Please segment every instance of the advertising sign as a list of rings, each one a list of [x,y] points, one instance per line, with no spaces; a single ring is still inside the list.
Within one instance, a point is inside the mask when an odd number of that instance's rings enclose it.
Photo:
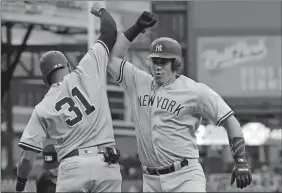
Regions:
[[[281,97],[281,36],[242,36],[237,37],[201,37],[197,39],[197,80],[206,84],[212,88],[222,96],[226,97],[230,96],[235,97]]]

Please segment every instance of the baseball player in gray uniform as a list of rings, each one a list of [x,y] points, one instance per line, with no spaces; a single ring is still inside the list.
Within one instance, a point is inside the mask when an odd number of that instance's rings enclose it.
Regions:
[[[117,82],[124,90],[130,98],[130,104],[134,121],[137,139],[139,157],[142,164],[143,176],[143,192],[206,192],[206,180],[202,167],[198,161],[199,153],[196,142],[195,132],[200,124],[203,116],[218,126],[222,125],[227,131],[231,149],[235,161],[235,165],[232,172],[231,183],[236,182],[238,188],[243,188],[250,184],[252,180],[250,168],[245,157],[245,145],[243,136],[240,125],[231,109],[219,95],[205,84],[199,83],[185,76],[175,74],[181,63],[182,54],[180,45],[176,40],[166,37],[161,37],[152,42],[148,58],[152,63],[151,67],[152,75],[138,69],[132,64],[123,58],[131,43],[140,32],[144,32],[146,28],[151,27],[156,23],[157,19],[155,15],[145,11],[138,19],[135,24],[119,36],[113,50],[111,61],[107,69]]]
[[[60,164],[58,174],[56,192],[121,192],[121,184],[122,180],[119,166],[117,162],[119,158],[119,150],[115,148],[115,143],[112,120],[109,107],[105,83],[106,69],[109,59],[109,55],[116,41],[117,33],[116,23],[100,2],[95,2],[91,9],[91,13],[100,18],[101,22],[100,31],[101,34],[96,42],[81,60],[78,66],[74,71],[70,72],[69,64],[65,56],[60,51],[50,51],[44,54],[40,60],[40,66],[44,79],[45,84],[51,87],[42,101],[36,106],[18,144],[24,150],[18,164],[16,191],[19,192],[23,191],[27,180],[35,160],[36,154],[41,152],[44,143],[47,137],[56,142],[55,146]]]

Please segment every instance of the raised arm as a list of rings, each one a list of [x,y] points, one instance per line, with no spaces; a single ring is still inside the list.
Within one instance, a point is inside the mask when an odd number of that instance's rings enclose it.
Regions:
[[[141,33],[145,33],[145,29],[152,27],[157,23],[157,17],[153,13],[146,11],[144,11],[138,18],[136,22],[129,28],[121,34],[118,38],[113,51],[112,56],[112,57],[116,57],[123,58],[127,52],[131,44],[136,37]]]
[[[115,80],[127,90],[130,88],[128,87],[133,87],[135,79],[134,80],[134,75],[139,74],[141,79],[143,76],[148,76],[148,74],[144,72],[137,69],[134,65],[127,61],[123,60],[123,58],[127,52],[133,40],[141,33],[145,33],[145,29],[146,29],[155,25],[157,21],[157,17],[152,13],[150,12],[144,11],[139,17],[133,26],[132,26],[121,34],[118,38],[112,52],[109,64],[107,69],[110,74],[112,75]]]
[[[100,26],[100,35],[97,41],[104,43],[108,52],[111,52],[115,44],[117,37],[117,28],[116,23],[112,17],[102,4],[99,2],[95,2],[91,8],[91,10],[90,12],[94,15],[100,18],[101,21]]]
[[[117,28],[116,24],[114,20],[110,14],[104,7],[100,2],[95,2],[91,8],[90,12],[101,20],[100,25],[100,35],[90,50],[86,54],[82,59],[79,64],[77,70],[81,70],[90,77],[100,77],[103,81],[106,76],[106,70],[109,60],[110,54],[116,41],[117,35]]]

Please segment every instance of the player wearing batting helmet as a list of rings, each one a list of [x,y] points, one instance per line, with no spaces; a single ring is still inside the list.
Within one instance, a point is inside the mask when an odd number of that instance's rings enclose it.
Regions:
[[[153,41],[150,47],[150,53],[148,57],[147,58],[159,59],[160,58],[167,59],[172,61],[171,70],[174,71],[178,71],[176,70],[180,67],[182,58],[182,52],[181,45],[175,40],[171,38],[166,37],[162,37]]]
[[[63,72],[61,71],[57,71],[60,69],[64,69],[68,71],[69,74],[70,72],[70,64],[65,56],[62,52],[58,51],[48,51],[41,57],[40,62],[40,69],[42,73],[44,83],[48,85],[50,85],[51,84],[50,79],[54,72]],[[65,71],[64,73],[66,73]]]
[[[117,29],[116,24],[112,17],[103,6],[100,2],[95,2],[91,9],[91,13],[100,18],[101,22],[100,27],[100,35],[98,39],[81,60],[75,70],[71,72],[69,63],[64,55],[58,51],[50,51],[44,54],[40,60],[40,68],[42,72],[44,83],[50,87],[44,98],[35,108],[18,144],[24,150],[18,164],[16,191],[20,192],[24,191],[25,185],[30,173],[36,157],[36,154],[41,152],[47,137],[53,141],[56,141],[55,148],[60,164],[58,170],[58,175],[56,187],[56,192],[121,192],[121,184],[122,180],[118,161],[120,153],[115,146],[113,127],[107,96],[106,86],[104,81],[107,75],[106,68],[109,60],[109,56],[115,43],[117,35]],[[48,155],[45,161],[51,161]]]
[[[187,77],[176,73],[181,63],[181,46],[176,40],[166,37],[159,38],[152,42],[148,58],[151,62],[152,75],[140,70],[128,61],[122,59],[134,39],[147,28],[153,26],[157,20],[155,15],[144,11],[135,24],[119,36],[112,53],[112,59],[107,69],[117,82],[129,96],[134,120],[137,140],[139,157],[142,164],[143,176],[143,192],[206,192],[206,179],[201,165],[198,160],[199,156],[199,151],[197,147],[195,132],[200,124],[203,116],[218,126],[222,125],[227,131],[231,149],[235,161],[235,165],[232,172],[231,183],[236,182],[238,188],[243,188],[249,185],[252,180],[251,172],[245,156],[245,145],[243,136],[240,125],[232,110],[218,94],[206,85],[202,83],[198,83]]]

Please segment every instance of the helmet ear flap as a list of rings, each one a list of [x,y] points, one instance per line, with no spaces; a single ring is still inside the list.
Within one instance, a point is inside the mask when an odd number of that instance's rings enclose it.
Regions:
[[[173,58],[172,65],[172,69],[173,71],[177,71],[180,65],[180,61],[179,61],[175,58]]]
[[[172,60],[172,67],[171,65],[172,71],[176,71],[176,59],[174,57]]]

